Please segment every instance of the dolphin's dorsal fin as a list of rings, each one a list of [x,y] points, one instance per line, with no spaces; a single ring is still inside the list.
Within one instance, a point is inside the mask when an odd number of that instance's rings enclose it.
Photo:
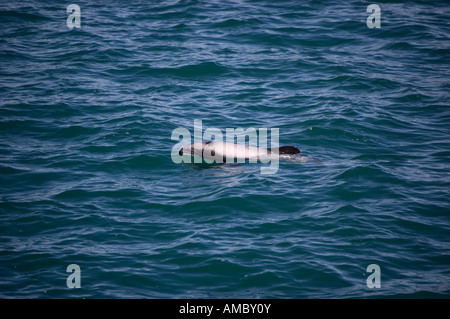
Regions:
[[[297,147],[291,146],[283,146],[279,148],[279,154],[300,154],[301,152]]]

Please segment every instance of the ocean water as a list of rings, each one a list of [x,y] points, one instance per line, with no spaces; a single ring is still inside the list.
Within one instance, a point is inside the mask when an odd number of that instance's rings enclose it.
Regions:
[[[450,7],[446,1],[377,1],[381,11],[379,28],[369,28],[366,1],[230,1],[73,1],[81,8],[80,28],[68,28],[68,1],[1,1],[0,7],[0,298],[450,298]],[[175,164],[170,151],[178,141],[170,138],[176,128],[194,129],[194,120],[202,120],[203,128],[279,128],[279,145],[294,145],[316,161],[281,161],[276,174],[261,174],[262,162],[230,165]],[[78,278],[66,268],[73,263],[79,266]],[[76,283],[79,278],[80,288],[69,288],[67,282]],[[380,271],[367,271],[370,264],[378,265]],[[368,283],[376,283],[379,277],[379,288],[369,288]]]

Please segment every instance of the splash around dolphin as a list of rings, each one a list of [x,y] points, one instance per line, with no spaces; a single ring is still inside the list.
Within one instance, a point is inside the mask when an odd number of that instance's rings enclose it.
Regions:
[[[301,151],[295,146],[284,146],[274,149],[267,149],[244,145],[212,141],[213,142],[200,142],[184,146],[179,151],[179,155],[190,155],[196,157],[205,159],[208,162],[224,163],[240,162],[247,160],[253,161],[262,160],[266,160],[275,156],[281,156],[300,155]]]

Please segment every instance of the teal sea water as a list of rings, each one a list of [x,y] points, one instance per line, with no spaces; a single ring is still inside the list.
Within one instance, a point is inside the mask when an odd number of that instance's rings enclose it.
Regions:
[[[59,1],[2,1],[0,7],[0,298],[450,298],[450,272],[450,7],[446,1],[376,2],[381,8],[381,28],[368,28],[366,1],[74,1],[81,8],[81,28],[67,28],[67,4]],[[281,162],[277,174],[264,175],[259,171],[264,164],[209,165],[177,164],[171,160],[171,148],[180,140],[171,140],[172,130],[182,127],[192,131],[195,118],[203,121],[203,128],[279,128],[281,145],[294,145],[319,162]],[[81,288],[67,288],[68,265],[80,266]],[[367,267],[373,263],[380,267],[380,288],[368,288],[366,280],[372,282]]]

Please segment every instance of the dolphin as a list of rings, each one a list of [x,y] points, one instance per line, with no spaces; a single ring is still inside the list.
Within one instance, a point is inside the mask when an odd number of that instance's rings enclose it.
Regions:
[[[300,154],[301,152],[296,146],[282,146],[273,150],[238,144],[226,143],[218,141],[213,141],[211,142],[203,142],[195,143],[182,147],[179,151],[179,155],[189,155],[194,156],[219,163],[230,162],[226,159],[237,160],[255,160],[278,154],[279,155],[291,155]]]

